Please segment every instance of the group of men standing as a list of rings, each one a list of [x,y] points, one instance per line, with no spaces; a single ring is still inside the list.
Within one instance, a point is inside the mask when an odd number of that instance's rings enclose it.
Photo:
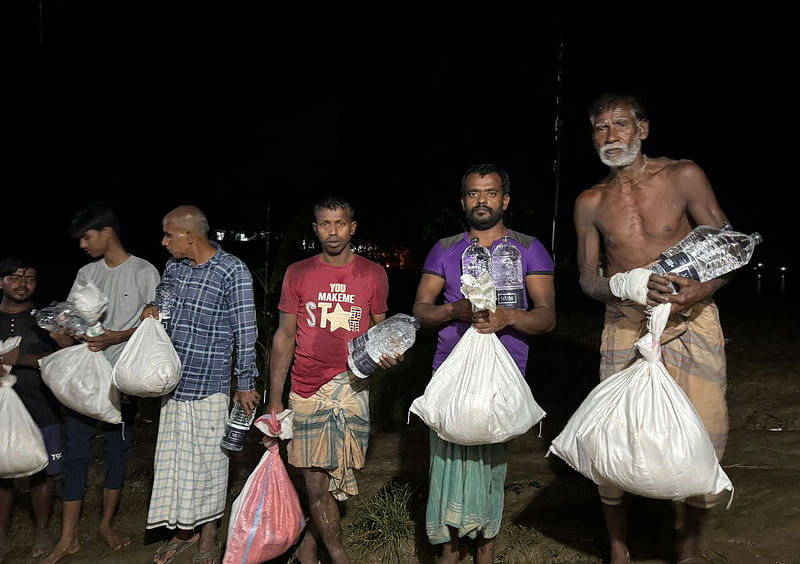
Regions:
[[[671,275],[649,277],[645,305],[613,291],[611,277],[646,265],[699,224],[720,226],[727,221],[702,170],[694,162],[645,157],[640,144],[649,135],[649,122],[638,99],[627,95],[606,95],[589,110],[594,147],[610,171],[602,181],[578,195],[574,211],[580,284],[585,294],[606,304],[599,377],[606,378],[635,361],[634,343],[646,330],[646,306],[673,303],[670,324],[663,340],[665,364],[696,407],[721,458],[727,437],[724,342],[712,297],[725,278],[702,283]],[[369,441],[369,380],[356,377],[347,367],[347,342],[386,318],[389,283],[384,268],[354,253],[350,244],[357,227],[353,203],[337,196],[316,203],[312,226],[321,246],[320,254],[291,265],[285,273],[279,305],[280,319],[272,344],[267,411],[283,412],[285,396],[294,414],[293,438],[287,446],[288,462],[300,470],[308,504],[309,522],[294,555],[302,564],[317,563],[323,548],[335,564],[350,562],[340,535],[339,502],[359,493],[354,471],[363,468]],[[257,334],[251,275],[244,263],[209,240],[206,216],[194,206],[181,206],[164,216],[162,243],[172,256],[162,274],[177,296],[166,326],[184,367],[180,383],[162,402],[155,459],[155,477],[146,527],[167,527],[175,533],[155,551],[153,562],[163,564],[196,544],[195,563],[219,562],[222,547],[216,529],[225,509],[228,461],[219,445],[229,406],[231,375],[236,379],[234,398],[250,413],[261,401],[255,390],[255,345]],[[437,241],[426,257],[412,310],[423,326],[440,327],[432,368],[435,372],[470,325],[482,333],[495,333],[525,375],[531,337],[552,331],[556,322],[553,260],[537,238],[507,228],[503,216],[510,203],[510,178],[501,167],[485,164],[471,167],[462,176],[460,200],[465,215],[466,231]],[[446,442],[431,430],[426,530],[430,543],[441,546],[440,563],[458,562],[460,538],[475,540],[476,563],[493,563],[496,539],[502,518],[508,444],[465,446]],[[114,226],[87,223],[76,228],[83,247],[97,260],[78,274],[95,282],[109,295],[114,322],[105,336],[86,339],[93,350],[111,352],[129,338],[141,318],[160,314],[150,303],[160,276],[153,266],[124,252]],[[461,255],[472,239],[491,249],[505,236],[522,254],[526,307],[476,312],[460,292]],[[77,457],[75,485],[64,505],[64,533],[46,563],[78,551],[77,522],[85,481],[84,444],[95,423],[71,414],[66,423],[65,465]],[[123,473],[107,471],[102,535],[114,550],[130,542],[109,527],[122,483],[129,434],[117,443],[107,437],[107,466],[120,469],[113,452],[121,455]],[[623,492],[601,487],[600,494],[609,534],[611,563],[628,562]],[[687,499],[685,525],[675,560],[690,562],[696,556],[702,516],[716,498]],[[3,278],[3,311],[30,305],[30,294],[16,289],[32,268],[21,264]],[[403,355],[381,356],[379,365],[386,370],[404,361]],[[44,433],[57,421],[44,410],[37,420]],[[125,283],[110,273],[128,263]],[[35,483],[50,484],[44,474]],[[14,363],[22,370],[23,353]],[[0,511],[5,500],[0,486]]]

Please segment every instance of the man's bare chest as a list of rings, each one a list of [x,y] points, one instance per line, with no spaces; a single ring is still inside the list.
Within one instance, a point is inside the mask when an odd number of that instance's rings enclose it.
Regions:
[[[597,211],[597,226],[603,235],[628,238],[636,236],[648,238],[670,237],[684,228],[688,223],[686,202],[672,191],[660,189],[656,186],[645,185],[607,191]]]

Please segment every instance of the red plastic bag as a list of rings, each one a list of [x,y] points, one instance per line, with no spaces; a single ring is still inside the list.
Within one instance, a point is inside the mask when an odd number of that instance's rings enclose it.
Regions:
[[[298,496],[280,456],[277,439],[265,437],[264,442],[267,450],[247,480],[243,489],[232,505],[227,538],[227,544],[223,564],[259,564],[280,556],[296,543],[305,526],[305,520]],[[259,418],[254,424],[263,430],[266,425],[277,435],[280,430],[280,423],[274,413]]]

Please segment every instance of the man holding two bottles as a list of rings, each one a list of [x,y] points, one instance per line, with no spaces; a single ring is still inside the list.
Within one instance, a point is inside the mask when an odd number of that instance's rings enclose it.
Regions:
[[[413,310],[423,326],[442,325],[433,364],[436,371],[471,324],[479,333],[496,333],[513,358],[524,376],[526,368],[529,336],[550,332],[555,327],[555,298],[552,257],[536,238],[508,229],[502,220],[510,200],[510,182],[506,171],[494,165],[484,164],[470,167],[462,177],[461,201],[469,231],[438,241],[426,258]],[[431,543],[444,545],[439,562],[458,562],[458,539],[465,536],[477,540],[477,563],[493,563],[496,536],[499,530],[503,511],[504,483],[507,466],[508,443],[465,446],[444,441],[430,431],[430,478],[426,522],[426,530]],[[460,292],[461,256],[476,237],[481,247],[495,249],[505,236],[521,253],[525,293],[521,310],[498,306],[496,311],[473,311],[471,304]],[[444,304],[437,304],[435,300],[444,291]]]

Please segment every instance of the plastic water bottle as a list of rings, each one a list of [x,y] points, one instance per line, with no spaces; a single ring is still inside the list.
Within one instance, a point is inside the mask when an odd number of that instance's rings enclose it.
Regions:
[[[725,223],[719,228],[707,225],[702,225],[696,227],[682,239],[658,256],[659,260],[693,248],[705,241],[713,237],[721,230],[732,230],[730,223]]]
[[[518,248],[510,242],[508,236],[503,236],[501,240],[495,247],[491,254],[492,264],[492,278],[496,288],[496,305],[512,309],[524,309],[524,286],[521,254]]]
[[[170,318],[173,307],[176,300],[176,295],[173,280],[170,278],[164,278],[157,286],[155,290],[155,295],[154,304],[159,310],[159,314],[162,321]]]
[[[255,409],[251,410],[250,416],[246,414],[244,409],[240,402],[236,402],[231,410],[228,420],[226,424],[225,433],[220,443],[223,448],[232,451],[241,451],[244,447],[245,437],[255,417]]]
[[[50,305],[44,308],[36,309],[31,310],[31,315],[34,316],[38,326],[48,331],[57,332],[62,330],[66,330],[76,335],[97,336],[103,334],[104,330],[102,324],[98,321],[92,325],[75,311],[72,305],[67,302],[60,302],[52,301]]]
[[[461,258],[462,274],[468,274],[478,279],[483,271],[492,275],[491,266],[491,253],[488,248],[480,246],[478,238],[472,238],[471,243],[464,251]]]
[[[747,235],[733,230],[728,223],[721,228],[706,226],[698,226],[683,239],[659,255],[658,262],[648,268],[660,275],[672,273],[702,282],[713,279],[739,268],[748,263],[752,257],[756,245],[762,242],[763,238],[757,232]]]
[[[361,378],[365,378],[374,372],[378,367],[378,362],[381,355],[386,354],[390,356],[403,353],[414,344],[417,330],[421,326],[417,317],[400,313],[396,314],[373,326],[367,332],[356,337],[348,342],[348,366],[355,375]]]

